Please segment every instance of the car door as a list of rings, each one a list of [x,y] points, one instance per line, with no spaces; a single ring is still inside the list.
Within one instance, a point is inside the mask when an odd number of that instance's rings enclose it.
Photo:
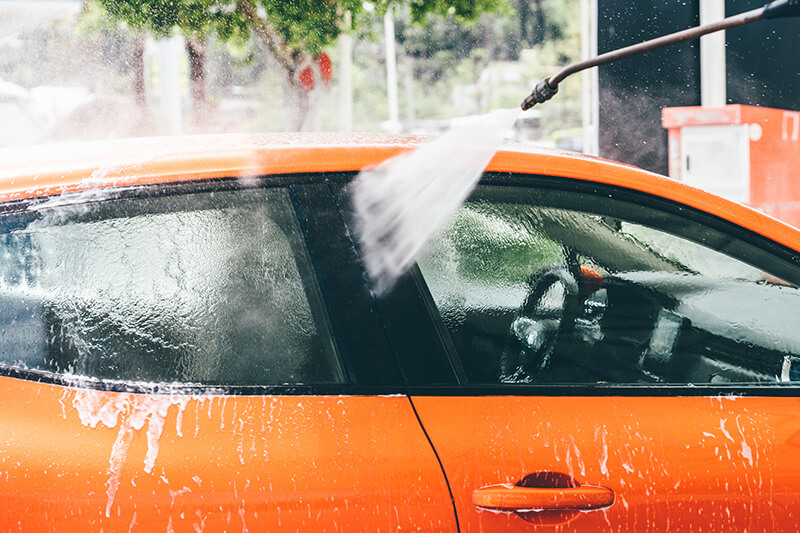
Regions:
[[[417,380],[410,392],[414,406],[440,458],[452,490],[462,531],[526,531],[560,524],[560,531],[760,531],[793,529],[799,520],[800,474],[800,329],[800,255],[713,216],[668,200],[619,188],[570,180],[489,175],[444,231],[432,240],[409,279],[397,290],[416,288],[432,315],[441,341],[427,354],[444,353],[459,381],[456,386],[405,370]],[[404,364],[413,369],[420,355],[409,354]]]
[[[0,528],[5,531],[193,531],[318,530],[322,531],[419,529],[448,532],[456,529],[452,502],[437,459],[402,388],[398,372],[358,270],[327,185],[313,185],[311,177],[297,177],[301,184],[287,185],[287,180],[214,181],[78,194],[5,206],[0,219]]]

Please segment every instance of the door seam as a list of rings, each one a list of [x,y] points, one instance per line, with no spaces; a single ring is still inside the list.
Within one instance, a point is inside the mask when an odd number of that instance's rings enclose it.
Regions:
[[[460,533],[460,527],[457,508],[455,502],[452,489],[446,472],[441,459],[417,411],[413,401],[410,395],[406,395],[407,398],[411,406],[415,416],[436,458],[445,481],[450,498],[453,510],[457,532]]]

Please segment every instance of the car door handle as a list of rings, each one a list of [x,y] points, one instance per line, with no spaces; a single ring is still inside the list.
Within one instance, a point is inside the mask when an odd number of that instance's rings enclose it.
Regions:
[[[614,492],[606,487],[585,485],[565,488],[550,488],[526,487],[509,484],[499,484],[484,487],[474,490],[472,497],[473,504],[480,509],[496,511],[513,511],[518,512],[527,511],[558,510],[592,510],[607,507],[614,503]]]

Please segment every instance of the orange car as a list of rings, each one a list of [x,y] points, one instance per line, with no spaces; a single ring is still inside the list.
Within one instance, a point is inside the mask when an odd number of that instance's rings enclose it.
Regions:
[[[389,294],[374,298],[349,229],[348,183],[359,170],[415,146],[398,138],[282,135],[138,140],[5,151],[0,162],[0,531],[642,531],[794,531],[800,517],[800,231],[736,204],[634,168],[598,159],[510,148],[495,155],[476,191]]]

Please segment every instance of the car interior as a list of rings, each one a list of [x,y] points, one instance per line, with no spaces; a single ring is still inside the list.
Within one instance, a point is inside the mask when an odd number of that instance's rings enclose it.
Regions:
[[[471,383],[670,384],[786,383],[800,380],[800,339],[792,325],[793,311],[800,304],[799,273],[743,240],[669,212],[604,196],[565,191],[483,185],[428,247],[418,264],[450,342]]]

